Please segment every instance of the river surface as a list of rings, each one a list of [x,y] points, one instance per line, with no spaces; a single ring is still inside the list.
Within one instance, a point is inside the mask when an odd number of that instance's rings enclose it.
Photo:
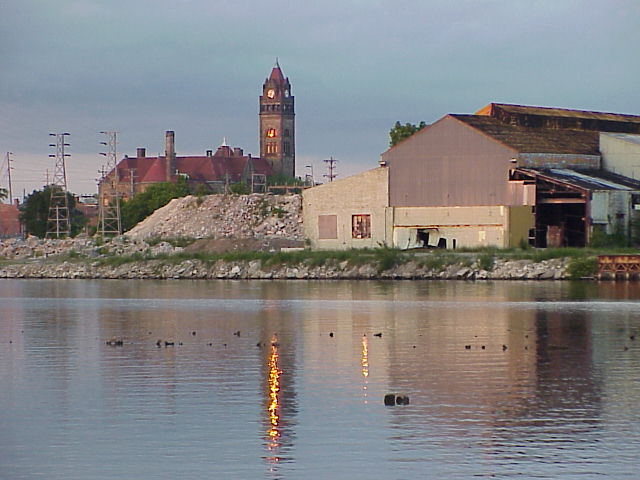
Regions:
[[[640,469],[640,286],[636,283],[392,281],[246,281],[0,280],[0,479],[418,479],[522,478],[585,479],[638,479]],[[387,392],[408,395],[409,405],[385,406],[383,400]],[[107,345],[114,336],[122,345]]]

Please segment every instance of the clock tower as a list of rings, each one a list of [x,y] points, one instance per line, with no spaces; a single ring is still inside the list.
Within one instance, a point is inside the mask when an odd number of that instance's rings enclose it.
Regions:
[[[291,88],[288,78],[284,77],[277,60],[269,77],[263,85],[262,95],[260,97],[260,156],[266,160],[271,166],[274,174],[281,174],[291,177],[295,177],[295,123],[294,98],[291,92]]]

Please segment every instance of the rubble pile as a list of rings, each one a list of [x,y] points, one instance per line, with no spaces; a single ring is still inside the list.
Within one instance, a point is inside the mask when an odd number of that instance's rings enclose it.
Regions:
[[[124,237],[116,237],[106,242],[90,237],[80,237],[65,239],[42,239],[32,236],[25,239],[12,238],[0,241],[0,259],[10,260],[39,259],[44,259],[60,257],[77,257],[96,258],[102,256],[130,256],[136,254],[155,255],[176,253],[183,250],[183,247],[174,246],[167,242],[161,242],[150,244],[144,241],[130,240]]]
[[[204,238],[283,238],[300,241],[304,239],[302,224],[301,195],[276,195],[252,194],[250,195],[211,195],[203,197],[189,196],[175,199],[154,213],[124,235],[130,239],[143,240],[151,238],[178,238],[183,237],[199,239]]]

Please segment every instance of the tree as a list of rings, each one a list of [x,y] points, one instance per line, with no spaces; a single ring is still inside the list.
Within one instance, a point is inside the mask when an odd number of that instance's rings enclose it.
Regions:
[[[421,121],[418,125],[407,123],[403,126],[398,120],[389,132],[390,140],[390,146],[394,146],[402,140],[412,135],[423,128],[427,126],[425,122]]]
[[[0,201],[5,200],[7,197],[8,199],[8,193],[7,189],[0,187]]]
[[[251,192],[250,188],[246,183],[242,182],[241,182],[230,184],[228,189],[230,194],[243,195],[250,194]]]
[[[127,201],[122,202],[121,208],[122,224],[125,231],[129,230],[156,210],[167,204],[172,199],[185,196],[189,194],[188,186],[184,179],[180,179],[177,183],[165,182],[157,183],[152,185],[145,190]]]
[[[54,188],[59,189],[59,187],[49,185],[40,190],[34,190],[24,201],[20,208],[20,221],[24,225],[25,233],[37,236],[41,238],[46,237],[52,189]],[[71,225],[71,236],[77,235],[83,228],[86,223],[86,217],[79,210],[75,208],[76,202],[73,193],[67,192],[67,199]]]

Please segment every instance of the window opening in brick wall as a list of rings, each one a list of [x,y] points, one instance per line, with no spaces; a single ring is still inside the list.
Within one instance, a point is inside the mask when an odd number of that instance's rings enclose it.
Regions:
[[[371,238],[371,215],[352,215],[352,238],[357,239]]]

